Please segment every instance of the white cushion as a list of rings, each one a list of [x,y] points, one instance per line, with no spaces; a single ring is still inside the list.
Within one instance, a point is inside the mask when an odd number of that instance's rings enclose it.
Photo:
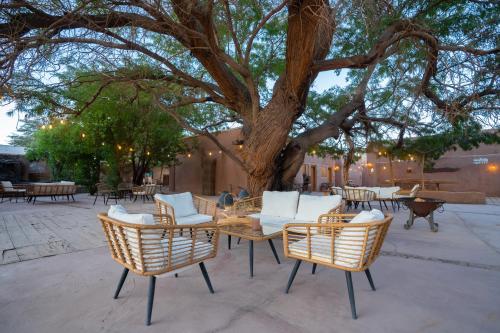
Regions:
[[[317,222],[320,215],[328,213],[332,209],[337,207],[341,202],[343,198],[339,195],[318,196],[308,195],[300,195],[297,213],[295,216],[295,220]]]
[[[264,226],[265,225],[274,226],[282,228],[283,225],[292,221],[291,219],[277,216],[265,215],[260,213],[257,213],[253,214],[247,215],[254,218],[260,219],[260,224]]]
[[[350,268],[355,268],[359,266],[361,258],[366,227],[353,228],[349,227],[340,231],[339,236],[335,237],[334,242],[334,264]],[[332,263],[331,250],[331,237],[324,235],[311,235],[311,258],[315,260]],[[381,220],[385,217],[382,212],[375,209],[371,211],[362,211],[351,220],[349,225],[363,223],[367,223]],[[289,245],[290,253],[302,256],[307,256],[308,243],[306,238]],[[375,230],[370,230],[367,238],[365,254],[363,261],[367,259],[371,251],[376,234]]]
[[[4,191],[11,191],[13,190],[13,186],[11,182],[9,181],[2,181],[0,182]]]
[[[129,214],[123,206],[119,205],[112,205],[108,211],[108,217],[115,219],[122,222],[134,224],[152,225],[155,224],[154,218],[152,214]]]
[[[75,182],[71,181],[60,181],[61,184],[71,185],[75,185]]]
[[[167,203],[173,207],[176,220],[180,217],[188,216],[198,214],[198,212],[194,204],[192,194],[189,192],[184,192],[184,193],[168,195],[159,194],[155,194],[155,199],[162,201]]]
[[[295,216],[297,209],[299,195],[299,191],[280,192],[282,191],[264,191],[263,196],[261,213],[264,215],[273,216],[283,217],[293,219]]]
[[[380,199],[392,199],[394,193],[400,190],[400,188],[399,186],[395,186],[393,187],[380,187],[379,189],[379,193],[377,197]]]
[[[209,215],[199,214],[195,214],[193,215],[176,218],[176,224],[180,225],[195,224],[205,223],[212,222],[213,218],[213,217]]]

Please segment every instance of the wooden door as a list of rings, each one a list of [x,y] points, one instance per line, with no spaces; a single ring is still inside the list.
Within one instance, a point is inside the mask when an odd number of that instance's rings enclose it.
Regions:
[[[208,160],[204,161],[203,169],[202,182],[202,194],[204,195],[208,195],[212,196],[216,194],[215,192],[216,170],[216,161],[215,159],[213,160]]]
[[[333,185],[333,178],[332,167],[328,167],[328,181],[329,185]]]
[[[311,180],[311,191],[316,191],[317,189],[317,169],[316,165],[311,165],[311,176],[310,174]]]

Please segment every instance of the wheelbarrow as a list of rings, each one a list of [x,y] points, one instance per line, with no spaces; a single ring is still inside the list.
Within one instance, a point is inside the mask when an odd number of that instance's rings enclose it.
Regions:
[[[442,207],[444,211],[443,204],[447,202],[443,200],[427,198],[401,198],[399,199],[409,210],[409,218],[404,225],[404,228],[407,230],[411,228],[416,218],[421,217],[427,220],[429,224],[430,228],[432,232],[438,232],[438,223],[434,222],[434,211]]]

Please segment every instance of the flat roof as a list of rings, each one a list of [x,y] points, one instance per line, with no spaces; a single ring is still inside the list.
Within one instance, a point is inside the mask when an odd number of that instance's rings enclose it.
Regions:
[[[26,151],[26,149],[25,147],[6,145],[0,145],[0,155],[25,155]]]

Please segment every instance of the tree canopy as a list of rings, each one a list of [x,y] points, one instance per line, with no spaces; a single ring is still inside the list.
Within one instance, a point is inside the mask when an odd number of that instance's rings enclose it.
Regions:
[[[52,76],[66,66],[88,66],[108,72],[106,82],[127,81],[139,91],[154,91],[154,100],[162,110],[191,132],[206,135],[248,173],[250,191],[256,192],[266,188],[284,188],[291,182],[302,164],[305,153],[312,147],[345,134],[353,138],[394,135],[402,140],[405,136],[419,134],[424,128],[473,119],[489,127],[498,126],[498,60],[499,4],[494,1],[417,1],[405,0],[383,1],[302,0],[268,1],[201,1],[197,0],[81,1],[68,0],[55,2],[37,1],[9,1],[0,3],[0,27],[0,88],[8,101],[15,99],[20,105],[36,92],[45,94],[63,84]],[[243,150],[237,155],[221,145],[213,134],[214,130],[235,123],[241,124]],[[341,73],[347,82],[320,95],[310,92],[319,74],[334,78]],[[55,111],[80,113],[88,104],[64,103],[47,93]],[[98,99],[93,96],[86,101],[90,104]],[[186,113],[186,105],[194,106]]]
[[[182,140],[182,129],[169,115],[159,110],[149,94],[145,92],[138,93],[127,84],[114,82],[102,88],[101,83],[102,77],[99,73],[80,73],[65,77],[64,79],[73,81],[67,90],[61,92],[65,99],[76,101],[86,101],[96,94],[97,90],[101,89],[99,98],[94,102],[87,105],[82,102],[76,102],[75,107],[81,109],[85,107],[85,112],[78,116],[55,117],[53,113],[48,114],[50,120],[36,130],[28,151],[28,157],[35,159],[46,159],[56,179],[75,179],[80,183],[91,187],[98,181],[101,171],[106,171],[110,183],[117,184],[122,178],[120,171],[132,170],[133,183],[141,184],[145,173],[152,166],[170,166],[177,162],[176,155],[185,151],[185,146]],[[46,100],[38,98],[32,108],[44,110]],[[106,170],[101,170],[103,165]]]

